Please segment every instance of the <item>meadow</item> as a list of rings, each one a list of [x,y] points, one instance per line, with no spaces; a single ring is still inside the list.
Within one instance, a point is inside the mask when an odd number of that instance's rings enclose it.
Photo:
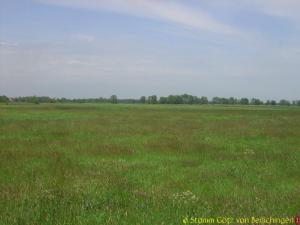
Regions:
[[[97,224],[126,225],[154,225],[183,224],[183,218],[200,217],[206,218],[219,217],[249,217],[254,216],[293,217],[300,213],[300,107],[243,106],[181,105],[71,104],[42,104],[38,105],[25,104],[21,105],[0,105],[0,225],[93,225]]]

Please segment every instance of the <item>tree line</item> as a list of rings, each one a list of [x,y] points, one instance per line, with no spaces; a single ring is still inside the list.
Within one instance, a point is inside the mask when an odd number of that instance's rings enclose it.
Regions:
[[[228,98],[220,97],[215,97],[210,100],[204,96],[200,97],[187,94],[180,95],[176,95],[162,96],[158,98],[155,94],[147,97],[145,96],[140,97],[140,99],[120,99],[115,95],[113,95],[109,98],[102,98],[104,97],[96,98],[85,98],[77,99],[57,98],[53,98],[46,96],[34,96],[18,97],[10,98],[4,95],[0,96],[0,103],[8,103],[12,102],[19,103],[33,103],[37,104],[42,103],[110,103],[115,104],[120,103],[143,104],[211,104],[234,105],[265,105],[300,106],[300,100],[291,101],[283,99],[279,101],[271,100],[263,101],[257,98],[247,99],[249,98],[236,98],[232,97]]]

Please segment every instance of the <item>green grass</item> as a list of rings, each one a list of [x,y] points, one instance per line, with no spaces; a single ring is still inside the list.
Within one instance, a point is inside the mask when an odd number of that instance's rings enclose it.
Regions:
[[[185,216],[208,217],[229,216],[234,217],[263,216],[292,217],[300,212],[300,108],[292,107],[188,106],[157,105],[59,104],[25,105],[0,105],[0,225],[48,225],[59,224],[63,225],[110,224],[120,225],[125,224],[182,224],[182,220]]]

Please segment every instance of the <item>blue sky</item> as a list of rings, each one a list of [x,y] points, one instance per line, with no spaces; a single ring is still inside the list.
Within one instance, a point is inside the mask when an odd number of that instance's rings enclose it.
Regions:
[[[42,95],[73,98],[86,97],[107,97],[115,93],[120,97],[138,97],[142,95],[163,95],[187,93],[200,96],[249,97],[258,97],[264,99],[300,99],[300,93],[300,25],[300,1],[296,0],[127,0],[0,0],[0,93],[11,96],[30,95]]]

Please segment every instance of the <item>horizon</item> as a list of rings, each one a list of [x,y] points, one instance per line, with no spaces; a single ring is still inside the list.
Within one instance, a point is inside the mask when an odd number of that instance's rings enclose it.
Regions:
[[[48,98],[54,100],[61,100],[65,99],[66,101],[87,100],[98,100],[96,99],[103,100],[109,100],[114,96],[116,96],[117,100],[120,101],[132,100],[135,101],[140,101],[142,97],[146,97],[145,98],[146,101],[154,96],[158,99],[156,104],[191,104],[189,103],[160,103],[160,98],[167,98],[174,96],[179,97],[183,97],[183,95],[186,95],[198,98],[199,101],[202,98],[206,98],[208,102],[206,103],[191,103],[194,104],[230,104],[228,105],[240,104],[240,100],[247,99],[249,102],[245,105],[257,105],[256,103],[251,103],[252,100],[257,100],[261,101],[259,105],[263,104],[267,104],[269,102],[274,102],[275,100],[275,103],[280,104],[281,101],[285,101],[285,105],[287,100],[289,102],[288,103],[292,105],[292,104],[299,105],[300,99],[286,99],[282,98],[278,99],[270,99],[272,98],[262,99],[253,97],[247,98],[249,97],[243,97],[239,98],[232,96],[228,97],[220,96],[208,97],[203,95],[199,96],[191,95],[187,93],[183,93],[185,94],[172,94],[164,96],[152,95],[148,95],[150,96],[143,95],[139,97],[134,98],[130,97],[123,97],[119,98],[119,96],[115,95],[108,96],[90,97],[69,98],[63,97],[41,96],[36,95],[28,96],[13,96],[1,95],[0,93],[0,99],[1,97],[5,97],[7,98],[11,101],[12,100],[24,99],[29,98]],[[225,99],[226,100],[230,100],[232,99],[238,102],[233,103],[213,103],[215,97],[221,100]],[[148,104],[152,104],[154,103],[150,103]]]
[[[265,101],[286,99],[291,101],[300,99],[299,77],[300,61],[300,2],[296,0],[252,0],[223,1],[169,0],[164,1],[152,0],[72,0],[1,0],[0,6],[0,94],[11,97],[26,96],[48,96],[54,98],[91,98],[108,97],[115,94],[121,99],[137,98],[150,95],[165,96],[186,93],[196,96],[207,96],[210,100],[214,97],[257,98]]]

